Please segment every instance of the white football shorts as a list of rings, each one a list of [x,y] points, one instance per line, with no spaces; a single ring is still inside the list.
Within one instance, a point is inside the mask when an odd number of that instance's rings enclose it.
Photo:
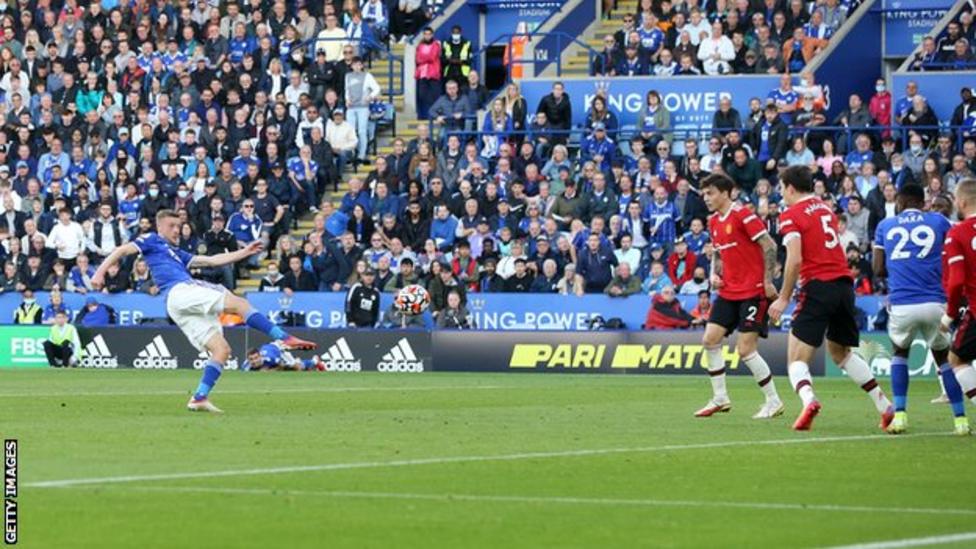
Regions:
[[[946,310],[946,305],[938,303],[921,303],[906,305],[891,305],[889,309],[888,334],[893,344],[903,349],[910,349],[913,341],[917,338],[924,340],[932,350],[946,350],[950,344],[949,335],[940,329],[942,317]]]
[[[215,334],[222,333],[222,327],[219,317],[224,308],[224,296],[227,291],[224,287],[200,281],[178,283],[170,289],[167,299],[167,311],[170,316],[186,336],[194,347],[201,351],[205,349],[205,345]]]

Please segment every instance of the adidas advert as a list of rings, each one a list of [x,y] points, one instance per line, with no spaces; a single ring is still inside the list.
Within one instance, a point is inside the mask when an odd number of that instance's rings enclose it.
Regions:
[[[327,371],[342,372],[360,372],[362,369],[362,362],[354,356],[345,338],[341,337],[322,354],[321,358],[325,366]]]
[[[93,368],[118,368],[119,365],[118,356],[112,354],[102,335],[96,335],[94,339],[85,347],[83,358],[78,362],[82,367]]]
[[[161,335],[157,335],[153,339],[138,355],[133,362],[133,367],[144,369],[174,369],[178,367],[178,361],[170,351],[165,341]]]
[[[409,342],[406,338],[401,338],[393,348],[383,356],[381,361],[377,365],[378,372],[390,373],[394,372],[405,373],[418,373],[424,371],[423,361],[417,357]]]

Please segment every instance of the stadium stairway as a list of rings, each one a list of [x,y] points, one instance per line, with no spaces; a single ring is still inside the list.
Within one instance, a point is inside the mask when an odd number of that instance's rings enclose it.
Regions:
[[[406,117],[404,106],[405,99],[403,94],[404,82],[399,62],[394,65],[394,72],[391,79],[386,60],[375,61],[370,70],[383,91],[384,98],[392,87],[400,93],[393,96],[393,104],[396,112],[395,123],[395,136],[393,127],[378,129],[375,137],[376,143],[376,155],[384,155],[391,154],[394,139],[401,138],[408,141],[416,137],[419,123],[415,116]],[[327,189],[325,196],[337,204],[348,189],[347,182],[354,177],[365,179],[369,172],[373,169],[373,165],[359,167],[353,171],[348,170],[342,175],[338,191]],[[271,253],[262,263],[261,267],[240,278],[235,292],[239,294],[258,289],[261,279],[266,273],[266,267],[271,261]],[[297,229],[293,229],[289,232],[295,239],[300,241],[314,229],[314,214],[308,212],[297,221]],[[402,60],[405,46],[401,44],[392,44],[391,52]],[[372,150],[370,150],[370,158],[374,158]]]
[[[636,13],[639,0],[618,0],[614,8],[608,16],[596,22],[579,39],[591,48],[598,51],[603,49],[603,38],[608,34],[614,33],[622,27],[624,13]],[[590,64],[588,52],[580,47],[571,46],[563,59],[562,72],[562,77],[588,77],[590,73]]]

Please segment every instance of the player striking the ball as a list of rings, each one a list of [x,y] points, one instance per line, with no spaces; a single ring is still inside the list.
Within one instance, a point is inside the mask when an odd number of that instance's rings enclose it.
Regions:
[[[107,269],[129,255],[142,254],[161,293],[165,295],[168,314],[198,350],[207,350],[210,356],[203,370],[201,381],[187,405],[190,411],[222,412],[207,397],[220,376],[224,365],[231,355],[231,349],[223,335],[218,315],[224,312],[238,315],[245,319],[247,325],[281,342],[285,349],[314,349],[317,345],[290,335],[255,309],[243,298],[235,295],[224,287],[193,279],[189,268],[216,267],[236,263],[260,252],[262,245],[258,240],[237,251],[210,256],[194,255],[177,248],[181,225],[179,216],[175,211],[163,209],[156,214],[157,232],[143,234],[133,241],[118,247],[104,260],[92,278],[93,287],[101,289]]]
[[[734,203],[731,196],[735,182],[725,175],[715,174],[707,177],[701,183],[703,198],[712,214],[709,218],[709,228],[714,248],[712,263],[711,286],[719,292],[710,312],[703,339],[713,395],[707,405],[695,413],[695,417],[708,417],[731,410],[731,402],[727,392],[722,340],[738,329],[737,352],[751,372],[765,396],[765,402],[753,418],[758,419],[770,419],[783,414],[784,406],[777,393],[769,367],[757,350],[758,338],[768,336],[767,318],[768,302],[778,295],[771,281],[776,263],[776,245],[766,230],[764,223],[752,212]]]
[[[976,403],[976,371],[972,364],[976,357],[976,320],[972,306],[976,303],[976,179],[966,179],[957,185],[955,199],[956,207],[962,221],[950,229],[945,245],[949,275],[946,289],[948,300],[947,310],[942,319],[943,330],[948,331],[950,325],[956,321],[960,320],[949,354],[949,360],[962,391],[971,402]],[[960,313],[962,301],[965,296],[969,304],[964,314]]]
[[[947,334],[941,330],[941,320],[946,310],[946,300],[942,285],[942,248],[951,224],[947,218],[939,213],[921,211],[925,201],[924,189],[916,184],[902,186],[896,198],[897,215],[879,222],[875,235],[873,264],[875,275],[888,277],[889,299],[889,313],[888,330],[894,353],[891,363],[891,381],[896,415],[888,429],[889,434],[903,434],[908,428],[907,405],[907,394],[909,383],[908,360],[912,343],[917,335],[924,340],[936,360],[955,419],[955,433],[963,435],[969,434],[970,428],[966,417],[962,392],[947,358],[950,342]]]
[[[788,343],[789,379],[805,407],[793,425],[794,430],[809,430],[821,407],[814,393],[809,365],[826,334],[828,352],[837,365],[846,371],[849,377],[867,393],[881,415],[880,428],[887,429],[894,417],[894,411],[865,361],[851,350],[859,345],[859,332],[855,318],[855,297],[852,277],[837,230],[837,220],[831,207],[813,194],[814,182],[809,167],[793,166],[785,170],[781,177],[784,198],[789,207],[780,217],[780,229],[787,252],[780,297],[770,306],[770,317],[778,321],[788,306],[798,280],[800,285]]]

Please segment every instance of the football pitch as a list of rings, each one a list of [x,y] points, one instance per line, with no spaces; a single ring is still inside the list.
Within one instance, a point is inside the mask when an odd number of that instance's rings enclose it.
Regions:
[[[750,378],[729,379],[733,413],[706,420],[691,417],[710,395],[707,377],[510,374],[420,374],[225,373],[212,397],[225,415],[192,414],[183,409],[199,373],[190,371],[21,370],[0,372],[0,436],[19,439],[19,543],[23,547],[655,547],[826,547],[878,543],[859,547],[972,547],[976,542],[976,437],[954,437],[948,407],[927,403],[939,391],[935,381],[912,381],[909,435],[896,437],[881,433],[869,399],[847,379],[815,380],[824,409],[811,433],[795,433],[788,428],[800,408],[785,379],[776,379],[787,406],[786,416],[770,421],[751,420],[762,399]]]

